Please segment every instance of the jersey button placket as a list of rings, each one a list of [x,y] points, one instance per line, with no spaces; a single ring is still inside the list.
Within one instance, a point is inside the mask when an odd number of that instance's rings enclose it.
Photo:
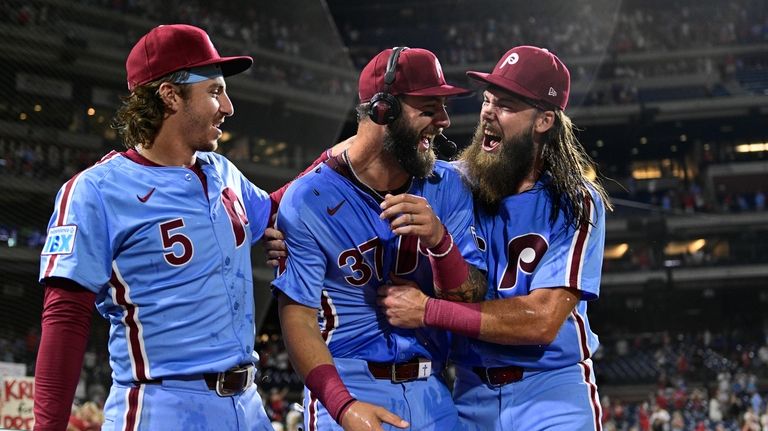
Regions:
[[[209,194],[211,221],[216,222],[218,218],[219,212],[222,208],[222,201],[221,196],[217,195]],[[213,186],[213,190],[217,190],[221,192],[225,186],[221,180],[218,176],[213,175],[209,177],[209,188]],[[222,221],[226,221],[226,217],[224,217]]]

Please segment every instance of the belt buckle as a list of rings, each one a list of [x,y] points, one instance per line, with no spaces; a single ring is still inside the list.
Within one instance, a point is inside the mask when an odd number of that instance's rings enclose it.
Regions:
[[[485,366],[484,371],[486,382],[487,385],[492,388],[498,388],[502,386],[504,386],[504,384],[494,383],[491,382],[491,378],[489,372],[490,367],[486,367]]]
[[[248,366],[244,368],[236,367],[231,369],[217,374],[216,386],[215,391],[221,397],[227,397],[235,395],[247,389],[253,381],[254,369],[256,368],[252,366]],[[247,373],[246,378],[246,384],[238,391],[225,388],[224,386],[227,374],[238,374],[243,372]]]
[[[391,382],[394,383],[402,383],[407,381],[410,380],[406,378],[400,379],[397,377],[397,373],[396,368],[397,370],[397,364],[392,362],[391,367]]]
[[[418,362],[418,366],[417,375],[415,378],[409,377],[402,378],[398,378],[396,369],[397,365],[395,362],[391,366],[391,383],[401,383],[411,381],[413,380],[426,379],[430,377],[432,369],[432,364],[431,360],[419,358]]]

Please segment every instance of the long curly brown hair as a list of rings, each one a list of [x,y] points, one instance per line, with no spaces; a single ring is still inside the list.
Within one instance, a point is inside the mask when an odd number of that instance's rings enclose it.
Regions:
[[[173,83],[185,80],[189,73],[185,70],[175,72],[143,85],[136,87],[130,95],[121,97],[122,104],[112,120],[111,127],[117,130],[122,137],[124,146],[129,149],[139,146],[146,148],[151,147],[155,137],[161,126],[165,117],[166,107],[158,92],[160,85],[165,82]],[[174,84],[181,98],[186,100],[188,93],[188,84]]]
[[[561,208],[565,216],[566,225],[571,225],[577,228],[590,223],[590,211],[586,199],[595,204],[589,191],[589,187],[593,188],[607,210],[614,209],[598,175],[593,181],[588,176],[589,171],[597,171],[595,164],[576,137],[574,131],[574,126],[570,118],[562,110],[555,110],[555,121],[553,126],[544,134],[541,158],[542,162],[541,170],[551,174],[546,186],[553,205],[553,210],[551,214],[551,220],[553,224]]]

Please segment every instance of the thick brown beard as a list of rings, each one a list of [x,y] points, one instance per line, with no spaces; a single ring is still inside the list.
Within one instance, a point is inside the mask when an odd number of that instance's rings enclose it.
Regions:
[[[492,209],[497,208],[503,198],[517,193],[520,185],[530,172],[534,159],[534,152],[533,133],[532,129],[502,141],[500,150],[497,154],[487,153],[482,149],[484,137],[484,126],[481,122],[477,127],[470,146],[461,154],[460,158],[466,166],[468,176],[475,199],[481,204]]]
[[[384,150],[395,157],[404,170],[410,175],[419,178],[424,178],[431,174],[435,163],[436,157],[433,151],[420,152],[418,148],[420,144],[420,131],[415,130],[407,124],[404,117],[400,117],[388,127],[384,140]]]

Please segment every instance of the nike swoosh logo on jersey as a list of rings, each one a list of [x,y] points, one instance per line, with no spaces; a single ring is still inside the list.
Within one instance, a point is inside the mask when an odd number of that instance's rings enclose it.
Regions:
[[[154,187],[143,197],[136,195],[137,199],[142,203],[146,203],[153,193],[154,193],[155,189]]]
[[[347,200],[342,200],[339,204],[332,208],[331,207],[327,207],[326,209],[328,214],[331,216],[335,215],[335,214],[346,201]]]

